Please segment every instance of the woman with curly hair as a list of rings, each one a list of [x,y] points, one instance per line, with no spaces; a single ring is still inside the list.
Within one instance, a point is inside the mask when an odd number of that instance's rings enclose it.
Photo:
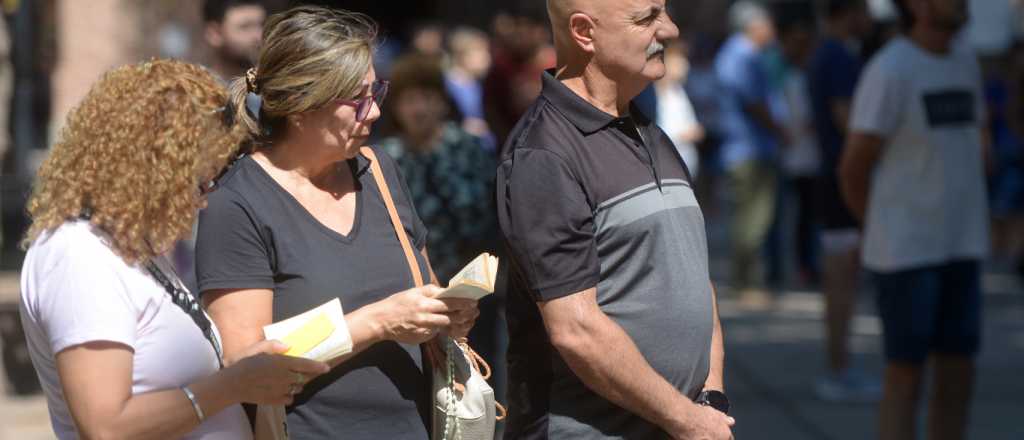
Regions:
[[[293,439],[428,439],[431,398],[420,345],[441,332],[464,337],[477,316],[476,301],[437,300],[438,286],[417,287],[370,165],[375,155],[395,203],[408,242],[415,246],[422,279],[431,279],[426,249],[427,231],[410,201],[409,192],[394,161],[379,149],[366,156],[361,151],[379,114],[388,83],[377,80],[373,67],[374,25],[365,15],[316,7],[299,7],[268,18],[256,67],[231,85],[232,102],[256,145],[253,152],[238,160],[220,180],[200,216],[197,246],[197,277],[202,296],[224,336],[226,357],[263,338],[262,327],[338,298],[342,302],[353,343],[353,353],[330,362],[334,369],[308,385],[288,410],[287,427]]]
[[[244,130],[233,122],[225,92],[205,69],[177,61],[153,61],[119,68],[107,73],[70,114],[61,138],[41,168],[27,209],[33,221],[23,245],[29,248],[21,274],[21,314],[31,357],[47,398],[53,428],[58,438],[191,439],[251,438],[251,431],[239,402],[288,404],[306,380],[328,371],[323,363],[276,354],[288,349],[278,342],[264,341],[244,348],[234,364],[221,370],[218,332],[163,255],[190,232],[197,210],[205,204],[204,189],[237,149]]]

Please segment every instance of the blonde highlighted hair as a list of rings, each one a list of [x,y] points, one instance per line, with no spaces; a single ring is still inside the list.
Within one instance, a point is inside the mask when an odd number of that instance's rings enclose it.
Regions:
[[[111,236],[113,250],[131,265],[170,250],[175,242],[189,234],[198,209],[204,204],[197,187],[201,182],[213,178],[235,152],[245,135],[245,130],[225,117],[227,94],[223,87],[203,68],[179,61],[156,60],[118,68],[106,73],[91,89],[79,105],[70,112],[60,138],[39,170],[27,207],[32,223],[22,245],[26,249],[41,235],[87,213],[91,222]]]
[[[241,121],[257,143],[263,143],[279,136],[285,128],[285,117],[320,108],[337,99],[352,99],[363,91],[363,79],[372,66],[378,26],[368,16],[358,13],[315,6],[300,6],[269,17],[263,31],[263,42],[256,65],[246,77],[236,78],[229,87],[232,105]],[[262,102],[258,115],[251,114],[246,108],[246,95],[251,92],[258,94]]]

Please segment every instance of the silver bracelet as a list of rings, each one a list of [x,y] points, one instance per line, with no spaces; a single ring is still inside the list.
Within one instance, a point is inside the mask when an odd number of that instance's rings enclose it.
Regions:
[[[200,423],[204,422],[205,416],[194,394],[186,385],[180,388],[191,403]]]

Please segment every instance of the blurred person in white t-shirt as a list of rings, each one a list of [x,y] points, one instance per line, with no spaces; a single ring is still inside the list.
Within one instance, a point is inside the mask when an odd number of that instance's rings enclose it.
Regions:
[[[666,44],[664,54],[665,76],[654,84],[657,97],[657,124],[669,136],[687,167],[692,179],[696,179],[699,171],[699,154],[697,144],[705,138],[705,130],[698,120],[692,104],[684,87],[689,71],[690,65],[687,55],[687,45],[681,40],[675,40]]]
[[[850,133],[839,168],[843,194],[852,212],[864,225],[862,264],[874,274],[883,329],[886,364],[880,415],[880,439],[912,439],[916,436],[918,402],[923,389],[930,389],[928,427],[930,439],[964,439],[973,386],[974,362],[981,340],[981,264],[988,254],[988,210],[985,186],[985,147],[983,132],[986,120],[981,73],[975,54],[956,37],[968,17],[966,0],[898,0],[906,32],[885,45],[866,67],[854,95]],[[930,369],[931,383],[924,385],[926,361]]]
[[[964,31],[965,36],[975,50],[980,54],[986,56],[997,56],[1007,52],[1018,37],[1021,4],[1016,0],[968,0],[970,18]]]

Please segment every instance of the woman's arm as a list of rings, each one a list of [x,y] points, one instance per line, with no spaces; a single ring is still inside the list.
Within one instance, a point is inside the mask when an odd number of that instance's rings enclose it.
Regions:
[[[180,437],[196,428],[200,420],[191,402],[181,389],[169,389],[132,395],[133,353],[128,346],[115,342],[95,341],[67,348],[56,355],[56,362],[65,398],[81,439],[171,439]],[[229,406],[242,402],[288,404],[292,398],[290,391],[297,371],[310,378],[328,371],[324,364],[308,360],[279,356],[257,355],[246,359],[235,367],[223,370],[188,385],[205,417],[211,417]],[[268,342],[249,348],[261,352],[279,352],[286,348],[277,343]]]
[[[463,309],[432,297],[442,290],[433,284],[393,294],[382,300],[346,313],[345,317],[353,343],[353,351],[328,363],[333,367],[378,342],[390,340],[406,343],[420,343],[428,340],[440,330],[452,325],[449,314],[459,314]],[[220,331],[223,341],[225,364],[230,365],[238,358],[237,353],[245,347],[264,338],[262,327],[272,323],[272,291],[265,289],[222,289],[203,292],[203,296],[209,313]]]
[[[222,338],[222,346],[226,365],[230,365],[238,358],[238,354],[248,346],[265,338],[263,327],[273,322],[272,313],[273,293],[268,289],[224,289],[205,292],[203,297],[206,302],[207,310],[217,326]],[[345,317],[353,344],[353,351],[346,355],[328,362],[332,368],[350,357],[383,340],[383,332],[369,315],[368,306],[346,314]]]
[[[265,339],[263,327],[272,323],[273,292],[269,289],[222,289],[203,292],[202,297],[208,313],[216,325],[221,336],[224,361],[225,365],[230,365],[239,359],[239,355],[244,349],[252,344]]]
[[[97,439],[120,438],[127,439],[178,438],[196,428],[199,423],[197,415],[183,391],[179,389],[171,389],[132,396],[132,383],[133,353],[127,346],[110,342],[91,342],[64,350],[55,357],[66,401],[82,439]],[[210,377],[189,386],[208,415],[217,413],[233,403],[229,397],[232,393],[224,381]]]

